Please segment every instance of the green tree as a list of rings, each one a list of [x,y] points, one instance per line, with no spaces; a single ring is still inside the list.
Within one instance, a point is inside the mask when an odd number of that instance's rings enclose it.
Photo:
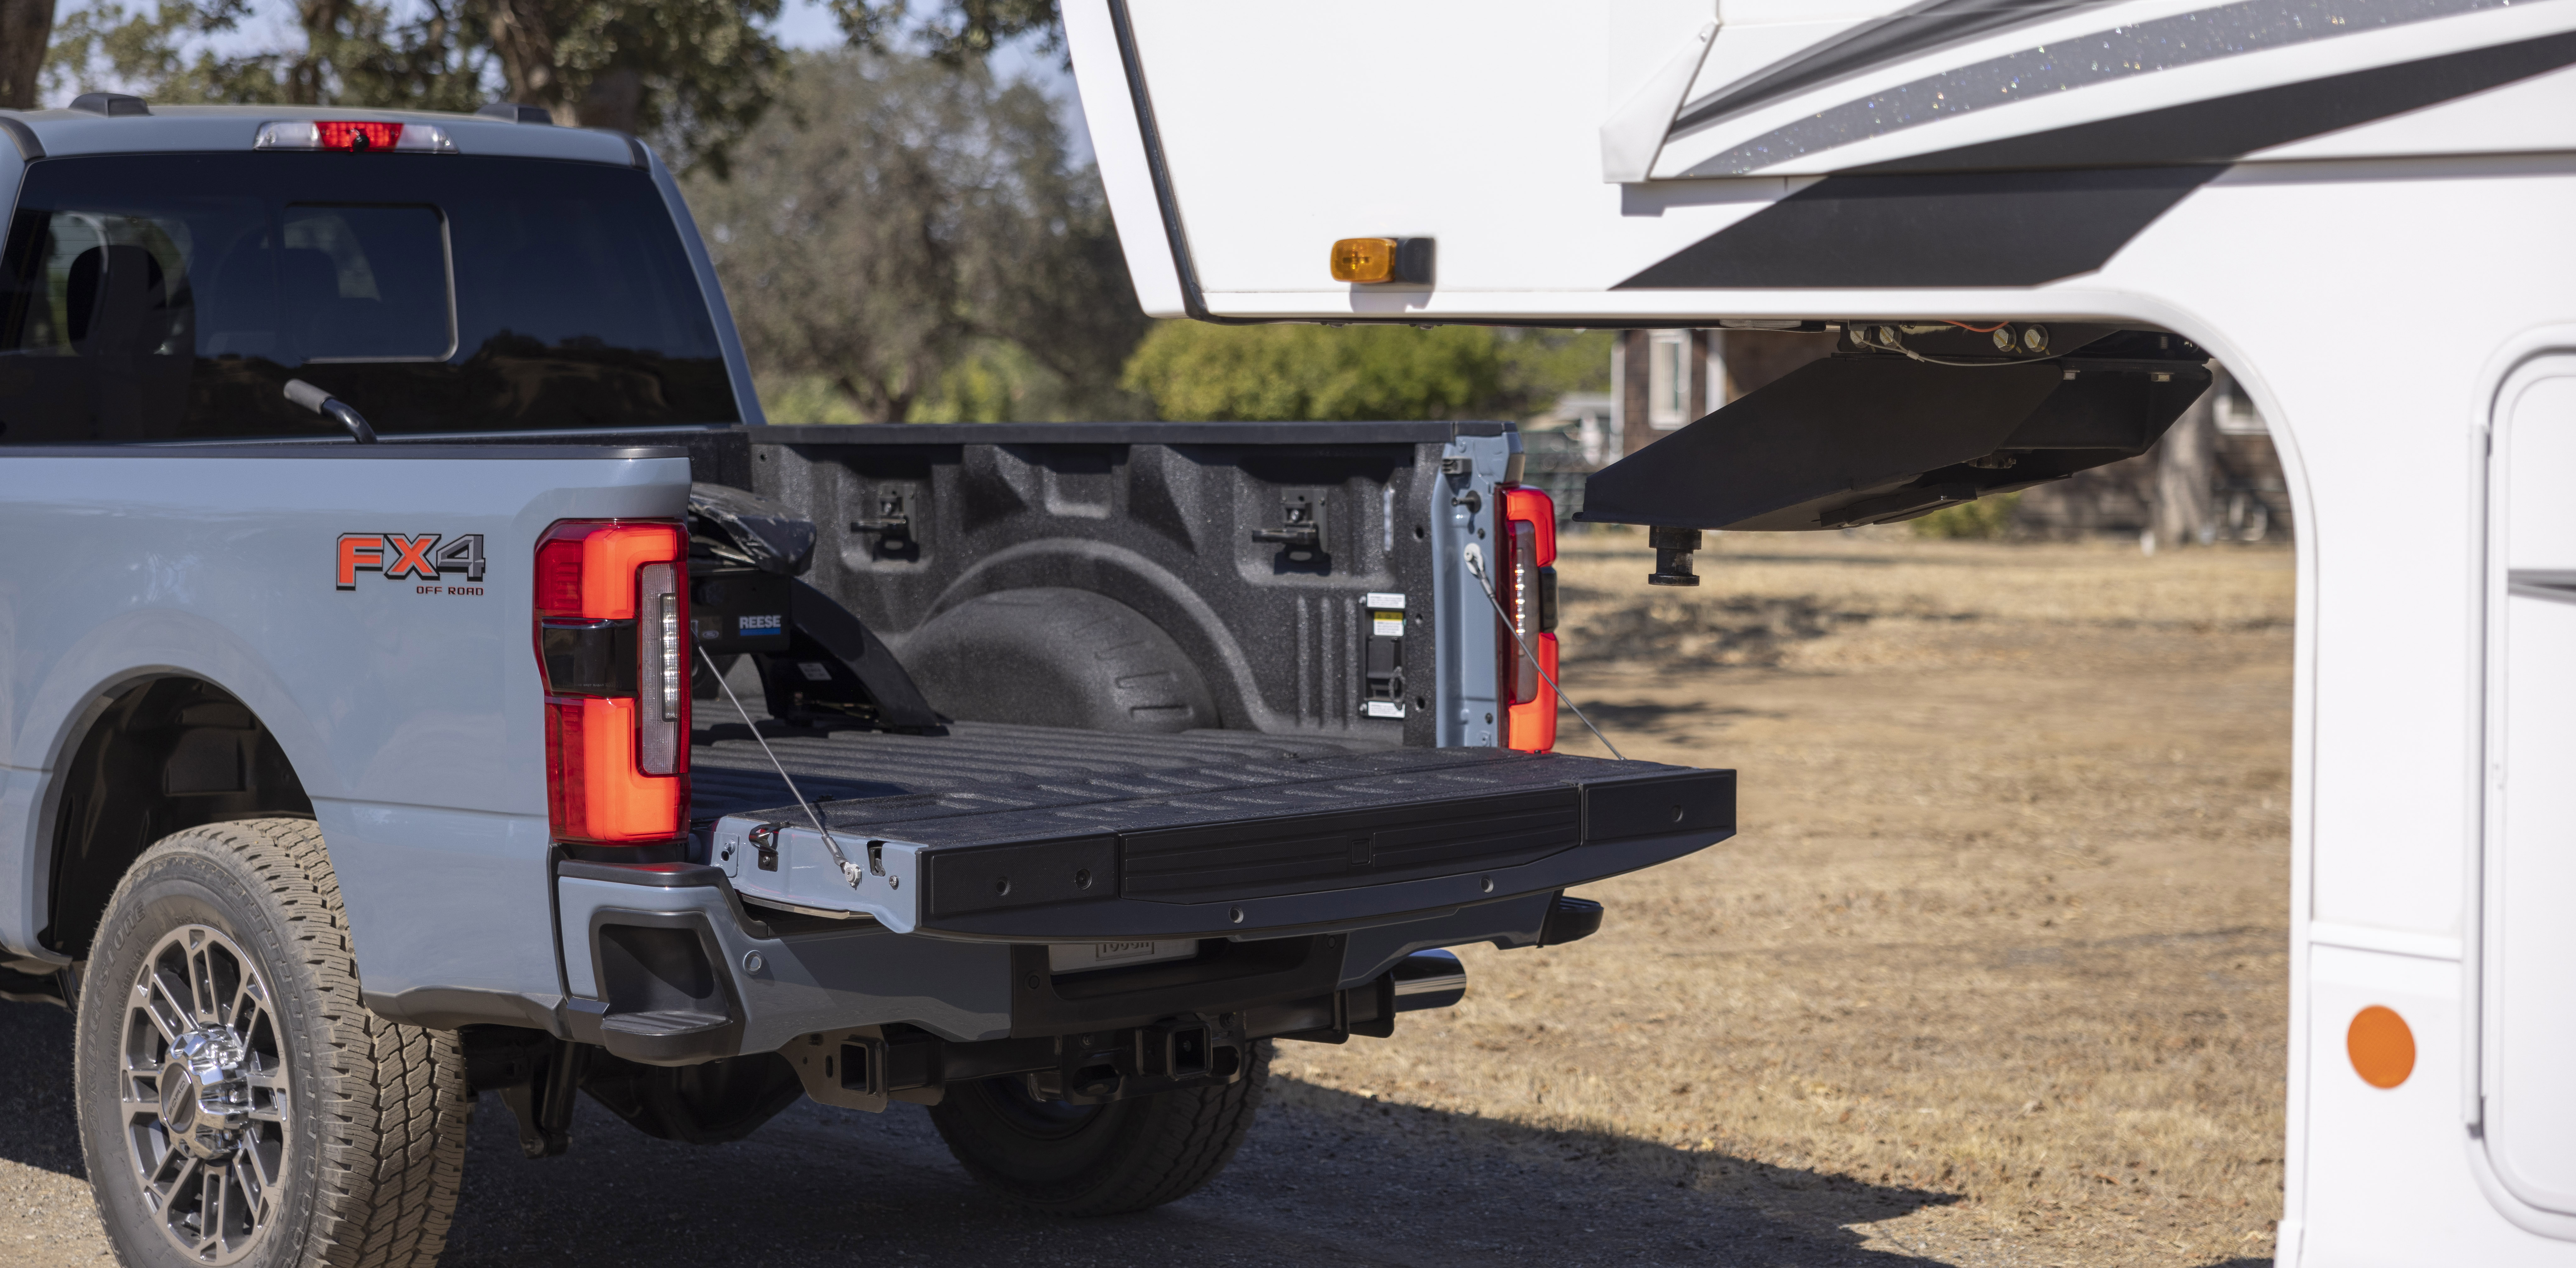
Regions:
[[[919,50],[953,66],[987,54],[1004,41],[1032,33],[1039,35],[1041,51],[1061,51],[1063,38],[1057,0],[939,0],[924,17],[906,0],[830,0],[832,11],[855,46],[879,52],[892,51],[890,36],[906,32]]]
[[[2010,535],[2014,514],[2022,495],[2019,490],[1952,505],[1907,522],[1916,537],[1936,539],[2003,540]]]
[[[722,169],[729,145],[758,120],[770,101],[782,54],[764,26],[779,13],[780,0],[419,0],[398,10],[391,0],[296,0],[297,43],[244,49],[212,38],[238,32],[251,14],[251,0],[157,0],[151,8],[128,8],[119,0],[92,0],[90,7],[70,14],[55,32],[48,60],[55,80],[84,89],[108,80],[142,85],[145,96],[167,102],[293,103],[470,110],[489,99],[488,82],[499,78],[510,100],[546,107],[560,123],[613,128],[653,137],[684,164],[705,160]]]
[[[1125,368],[1127,386],[1150,397],[1161,417],[1216,420],[1365,420],[1523,416],[1564,392],[1599,387],[1607,378],[1610,344],[1607,333],[1545,332],[1446,325],[1426,330],[1405,326],[1360,325],[1337,328],[1306,324],[1223,326],[1173,320],[1157,324]]]
[[[1125,273],[1096,172],[1074,162],[1063,124],[1043,92],[1028,83],[999,81],[980,61],[956,66],[898,54],[845,52],[796,57],[780,110],[745,138],[728,181],[694,176],[685,187],[723,281],[756,376],[806,414],[831,415],[798,385],[820,379],[858,417],[869,421],[1080,415],[1118,404],[1115,375],[1145,324]]]
[[[54,21],[55,0],[0,0],[0,109],[30,109],[38,104],[39,88]]]

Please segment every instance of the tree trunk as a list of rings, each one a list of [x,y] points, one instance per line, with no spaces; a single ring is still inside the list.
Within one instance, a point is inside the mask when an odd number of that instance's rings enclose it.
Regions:
[[[324,65],[336,43],[343,6],[339,0],[301,0],[299,16],[306,33],[305,51],[287,68],[287,99],[294,104],[311,105],[322,104],[325,79]]]
[[[31,109],[37,107],[40,79],[54,18],[55,0],[0,0],[0,108]]]
[[[2218,393],[2214,384],[2177,419],[2157,447],[2151,525],[2157,547],[2200,544],[2205,530],[2215,527],[2212,492],[2215,444],[2214,406]]]
[[[1621,394],[1620,413],[1623,421],[1620,451],[1622,456],[1636,452],[1659,436],[1649,425],[1652,333],[1643,329],[1631,329],[1621,333],[1624,370],[1621,383],[1614,384],[1613,390]]]
[[[632,135],[639,131],[640,108],[643,89],[639,75],[631,69],[613,68],[594,77],[587,91],[575,108],[576,120],[580,126],[612,129]]]
[[[555,38],[543,0],[500,0],[492,6],[490,39],[501,64],[510,102],[549,108],[557,124],[569,126],[578,123],[569,104],[561,99],[561,77],[555,59]]]

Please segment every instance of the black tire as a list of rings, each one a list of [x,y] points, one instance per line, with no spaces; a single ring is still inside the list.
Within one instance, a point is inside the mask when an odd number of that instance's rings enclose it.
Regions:
[[[1231,1086],[1178,1090],[1091,1107],[1032,1100],[1020,1078],[1001,1078],[951,1085],[929,1115],[955,1157],[977,1181],[1020,1206],[1059,1216],[1095,1216],[1141,1211],[1186,1196],[1223,1171],[1248,1133],[1265,1090],[1272,1042],[1254,1043],[1245,1077]]]
[[[144,852],[110,899],[84,974],[76,1028],[75,1080],[82,1149],[98,1212],[120,1264],[135,1268],[215,1263],[263,1268],[429,1268],[443,1249],[461,1180],[470,1103],[455,1034],[387,1023],[363,1008],[340,896],[315,823],[275,819],[205,825],[168,836]]]

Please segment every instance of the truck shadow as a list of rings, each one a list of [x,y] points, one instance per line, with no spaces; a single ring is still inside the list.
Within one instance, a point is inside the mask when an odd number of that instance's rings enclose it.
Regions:
[[[1776,711],[1714,705],[1701,701],[1665,701],[1637,699],[1624,701],[1582,701],[1583,713],[1598,725],[1618,730],[1668,732],[1693,729],[1724,730],[1743,718],[1774,719],[1786,716]],[[1559,717],[1559,734],[1580,733],[1581,723],[1568,712]]]
[[[533,1163],[518,1156],[511,1125],[491,1100],[477,1117],[465,1197],[443,1266],[625,1265],[646,1256],[712,1266],[842,1263],[861,1255],[930,1264],[1351,1263],[1490,1267],[1508,1262],[1867,1266],[1928,1262],[1867,1248],[1852,1227],[1954,1200],[1948,1195],[1861,1183],[1603,1134],[1520,1129],[1465,1115],[1383,1104],[1281,1077],[1255,1131],[1227,1172],[1200,1193],[1161,1209],[1129,1216],[1071,1221],[1020,1214],[988,1200],[949,1157],[922,1109],[902,1104],[879,1116],[801,1103],[740,1144],[699,1149],[643,1138],[585,1101],[570,1156]]]
[[[1281,1077],[1250,1139],[1227,1172],[1191,1198],[1140,1215],[1076,1221],[1026,1215],[994,1204],[953,1163],[921,1109],[903,1104],[880,1116],[800,1102],[745,1142],[710,1148],[648,1139],[584,1099],[569,1156],[535,1162],[520,1156],[508,1112],[489,1094],[476,1106],[463,1197],[442,1268],[514,1268],[535,1262],[569,1268],[683,1261],[706,1268],[846,1263],[863,1255],[929,1264],[1050,1263],[1080,1264],[1345,1262],[1482,1268],[1528,1262],[1871,1268],[1932,1261],[1865,1248],[1863,1226],[1955,1200],[1952,1196],[1674,1149],[1612,1134],[1524,1128],[1467,1115],[1383,1103]],[[71,1015],[55,1007],[0,1005],[0,1066],[17,1074],[16,1112],[0,1113],[0,1160],[79,1179],[83,1176],[70,1095]]]
[[[0,1069],[11,1071],[14,1088],[7,1111],[0,1113],[0,1160],[81,1179],[85,1176],[75,1125],[71,1073],[73,1018],[69,1010],[45,1003],[0,1003]]]

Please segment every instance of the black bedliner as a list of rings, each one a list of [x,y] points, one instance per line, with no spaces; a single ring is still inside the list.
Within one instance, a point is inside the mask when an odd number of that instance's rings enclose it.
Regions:
[[[820,811],[834,835],[848,840],[893,839],[925,846],[920,928],[962,937],[1165,936],[1296,928],[1488,901],[1589,882],[1694,852],[1734,833],[1734,772],[1487,748],[1371,749],[1354,742],[1221,731],[1132,736],[1025,726],[956,724],[947,736],[915,736],[866,731],[808,734],[763,721],[763,734]],[[694,758],[698,819],[734,814],[800,828],[806,821],[741,723],[702,730]]]
[[[1384,746],[1343,736],[1297,737],[1218,729],[1161,734],[1123,734],[995,723],[951,722],[945,735],[911,735],[860,729],[824,731],[785,726],[763,715],[755,698],[745,701],[769,746],[808,799],[838,802],[985,787],[1138,774],[1236,762],[1292,762],[1390,750]],[[701,821],[794,804],[794,799],[745,725],[727,702],[697,700],[692,759],[692,820]]]

